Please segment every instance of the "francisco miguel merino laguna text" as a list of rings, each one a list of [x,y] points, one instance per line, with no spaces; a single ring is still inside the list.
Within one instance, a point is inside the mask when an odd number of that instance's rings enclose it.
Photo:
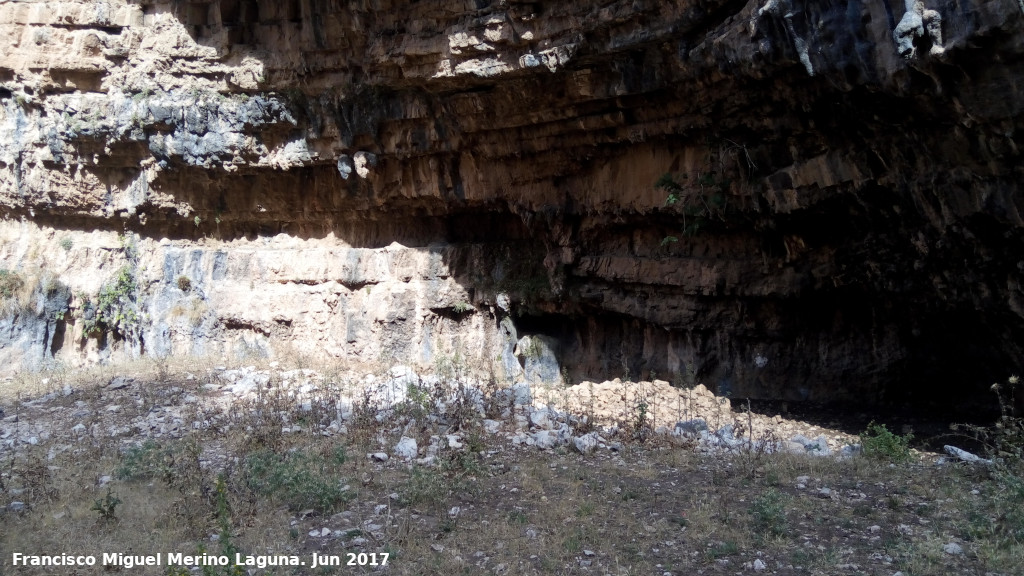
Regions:
[[[139,566],[228,566],[232,565],[262,568],[277,566],[305,566],[306,562],[293,555],[263,555],[253,556],[236,553],[233,565],[229,556],[205,554],[197,555],[188,555],[181,553],[174,553],[146,555],[132,555],[120,553],[102,553],[100,566],[117,566],[128,569]],[[98,558],[94,555],[28,555],[16,552],[12,554],[12,566],[95,566]],[[312,567],[326,566],[357,565],[386,565],[390,554],[386,553],[348,553],[344,562],[341,557],[314,554],[312,556]]]

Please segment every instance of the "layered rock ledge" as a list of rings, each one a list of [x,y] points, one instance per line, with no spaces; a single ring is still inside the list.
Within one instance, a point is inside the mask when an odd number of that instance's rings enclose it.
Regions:
[[[177,2],[0,2],[0,265],[26,282],[1,321],[4,364],[12,369],[110,359],[118,354],[309,354],[370,362],[382,359],[429,364],[461,353],[514,378],[550,357],[558,378],[598,380],[619,376],[705,383],[720,394],[786,400],[963,403],[1018,368],[1024,331],[1020,150],[1024,12],[1016,0],[841,3],[806,0],[605,2],[226,0]],[[89,308],[126,266],[134,281],[123,304],[137,313],[137,326],[97,338]],[[544,346],[518,346],[526,335]]]

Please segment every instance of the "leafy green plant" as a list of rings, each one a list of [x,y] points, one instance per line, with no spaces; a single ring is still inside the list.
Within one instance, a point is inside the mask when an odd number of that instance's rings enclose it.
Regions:
[[[225,565],[203,565],[201,569],[202,576],[243,576],[247,574],[246,569],[242,566],[234,564],[234,559],[239,550],[234,540],[232,516],[227,481],[222,473],[217,478],[213,492],[214,518],[218,528],[217,541],[219,545],[219,555],[227,557],[232,561]],[[167,567],[165,572],[166,576],[190,576],[195,573],[191,571],[186,567],[173,565]],[[206,545],[198,545],[195,556],[202,556],[208,553]]]
[[[685,185],[669,173],[664,174],[655,182],[655,187],[666,192],[665,206],[681,205],[683,224],[682,235],[693,236],[713,221],[723,221],[726,207],[726,198],[725,193],[729,185],[728,180],[718,178],[715,171],[697,173],[696,182]],[[666,236],[661,243],[663,247],[679,239],[674,236]],[[683,174],[680,180],[689,181],[689,175]]]
[[[524,525],[528,523],[528,519],[527,515],[523,512],[519,510],[514,510],[508,513],[507,518],[508,523],[514,525]]]
[[[647,436],[650,430],[650,425],[648,421],[649,411],[649,406],[646,400],[639,400],[634,407],[635,411],[631,424],[634,437],[640,440],[644,440]]]
[[[761,532],[775,536],[779,536],[785,534],[787,530],[787,520],[785,514],[785,497],[777,490],[773,488],[767,490],[756,498],[751,505],[750,510],[754,527]]]
[[[726,541],[720,541],[711,546],[708,552],[708,556],[713,559],[715,559],[733,555],[739,553],[739,548],[735,541],[728,540]]]
[[[461,301],[454,304],[453,309],[456,314],[462,314],[472,311],[473,307],[469,302]]]
[[[139,290],[133,265],[125,264],[118,272],[114,279],[102,287],[95,303],[86,298],[82,305],[82,311],[84,319],[84,330],[86,334],[98,334],[106,332],[112,332],[124,339],[137,339],[141,332],[140,319],[137,310],[137,294]]]
[[[218,540],[221,555],[233,559],[239,550],[233,541],[231,511],[228,495],[228,489],[224,474],[219,474],[215,484],[214,496],[215,516],[219,530]],[[215,572],[214,567],[204,566],[203,576],[241,576],[247,573],[242,566],[230,565],[226,567],[219,567]]]
[[[331,512],[355,496],[343,485],[338,474],[340,467],[346,460],[344,448],[338,447],[330,457],[301,450],[280,454],[264,449],[249,454],[245,459],[243,471],[247,485],[256,493],[280,501],[293,510],[312,508],[320,511]]]
[[[860,438],[864,456],[878,460],[896,463],[909,462],[913,458],[909,445],[913,434],[897,435],[889,431],[884,424],[878,424],[871,422]]]
[[[70,237],[66,236],[61,238],[59,242],[59,246],[65,251],[70,251],[73,246],[73,241]]]
[[[402,495],[402,500],[405,505],[422,505],[439,506],[447,496],[452,488],[444,474],[435,469],[426,469],[417,467],[412,469],[411,474]]]
[[[100,516],[100,520],[104,522],[112,522],[117,520],[116,513],[116,507],[123,502],[113,493],[109,486],[106,495],[102,498],[96,499],[91,509],[92,511],[96,511]]]
[[[451,451],[444,454],[439,460],[439,466],[441,470],[447,473],[463,476],[473,476],[483,473],[483,468],[479,461],[479,457],[474,453],[470,451]]]
[[[141,338],[141,318],[138,312],[137,302],[140,289],[137,278],[138,248],[133,234],[124,234],[119,236],[122,252],[127,262],[118,271],[115,277],[102,286],[95,302],[86,295],[81,295],[81,316],[83,320],[83,333],[88,336],[98,336],[109,332],[125,340],[139,342]]]
[[[677,206],[683,220],[682,235],[692,236],[713,223],[726,221],[726,215],[729,210],[728,196],[732,181],[729,175],[752,177],[757,168],[745,146],[726,138],[717,137],[708,140],[706,147],[707,154],[702,165],[687,173],[665,173],[655,183],[655,187],[666,192],[665,206]],[[677,236],[666,236],[661,243],[665,247],[678,240]]]
[[[150,88],[146,87],[140,92],[138,92],[132,95],[132,99],[134,103],[138,103],[148,99],[152,96],[153,92]]]
[[[425,418],[433,406],[433,401],[430,389],[419,382],[408,382],[406,388],[406,397],[399,410],[405,413],[410,417],[418,419]]]
[[[178,450],[175,445],[163,446],[152,440],[148,440],[139,446],[129,448],[123,455],[120,463],[114,472],[115,477],[121,480],[144,480],[162,477],[169,472],[169,463],[173,461]]]
[[[165,445],[149,440],[139,446],[130,448],[124,452],[114,474],[119,480],[132,481],[162,480],[167,486],[183,494],[207,493],[211,490],[207,476],[203,472],[199,459],[202,449],[198,441],[194,437],[186,440],[178,440]]]
[[[129,264],[134,265],[138,259],[138,249],[134,234],[123,234],[118,236],[122,252]]]
[[[577,508],[576,513],[577,516],[582,518],[592,516],[595,510],[595,506],[593,502],[584,502]]]
[[[582,527],[576,525],[576,528],[566,534],[562,542],[562,547],[565,552],[569,554],[576,554],[582,551],[585,535]]]

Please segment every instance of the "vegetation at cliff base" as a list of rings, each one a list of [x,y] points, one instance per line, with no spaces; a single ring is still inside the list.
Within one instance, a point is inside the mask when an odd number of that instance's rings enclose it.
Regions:
[[[910,448],[910,443],[913,438],[912,434],[900,436],[889,431],[885,425],[870,422],[865,432],[861,437],[862,450],[865,456],[883,461],[898,463],[909,462],[913,458]]]
[[[991,466],[941,459],[908,446],[910,439],[873,422],[861,437],[864,454],[822,456],[755,449],[708,453],[700,444],[650,428],[657,398],[625,403],[621,435],[594,425],[592,432],[607,435],[605,445],[585,453],[566,443],[542,450],[513,440],[535,415],[497,390],[484,390],[482,409],[473,407],[474,394],[453,395],[441,384],[465,372],[457,357],[430,378],[406,382],[406,373],[383,370],[372,379],[406,384],[389,390],[401,398],[387,408],[374,393],[345,408],[336,401],[355,384],[321,370],[232,368],[192,358],[179,367],[161,364],[151,371],[117,368],[135,375],[110,387],[112,368],[87,379],[68,375],[71,394],[49,394],[29,402],[0,395],[0,407],[18,415],[17,443],[0,444],[0,548],[28,553],[98,554],[113,548],[134,553],[296,555],[307,567],[254,569],[255,576],[307,574],[312,556],[389,553],[389,574],[665,574],[764,573],[826,575],[863,572],[874,574],[1015,574],[1024,561],[1024,477],[1020,454],[1024,423],[1009,412],[993,426],[964,428],[984,443]],[[373,574],[380,566],[324,566],[322,574]],[[194,573],[186,568],[138,566],[132,573],[166,576]],[[704,414],[712,430],[733,416],[742,423],[750,414]],[[199,574],[242,574],[238,566],[201,567]],[[13,438],[12,423],[0,419],[0,437]],[[400,442],[414,443],[409,459],[397,454]],[[19,565],[16,574],[46,574],[42,569]],[[79,571],[83,576],[108,572],[100,566]],[[646,429],[641,439],[633,436],[631,422]]]

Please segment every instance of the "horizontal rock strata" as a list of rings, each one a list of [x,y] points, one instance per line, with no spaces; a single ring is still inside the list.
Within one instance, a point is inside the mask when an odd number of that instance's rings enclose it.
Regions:
[[[29,277],[50,270],[70,291],[66,318],[48,318],[39,302],[4,320],[6,358],[79,362],[119,349],[83,332],[82,304],[128,263],[137,266],[140,331],[129,351],[158,354],[196,351],[280,353],[281,344],[333,358],[397,357],[401,361],[430,363],[461,350],[514,374],[526,363],[513,344],[525,335],[545,336],[569,380],[619,376],[699,382],[733,397],[958,403],[1014,370],[1022,353],[1020,167],[1019,141],[1024,13],[1014,0],[838,3],[805,0],[540,2],[141,1],[0,3],[0,204],[6,218],[0,265]],[[137,240],[138,258],[119,249],[116,232]],[[179,276],[188,277],[197,291],[180,291]]]

